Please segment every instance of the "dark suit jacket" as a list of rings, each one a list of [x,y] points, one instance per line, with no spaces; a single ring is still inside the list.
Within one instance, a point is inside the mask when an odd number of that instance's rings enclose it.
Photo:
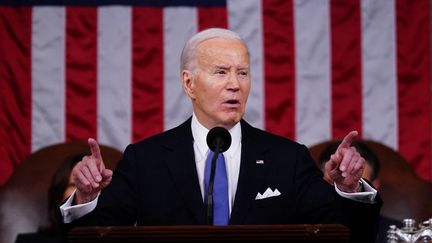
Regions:
[[[347,225],[352,231],[353,237],[363,238],[362,243],[374,238],[381,202],[379,198],[375,204],[360,203],[342,198],[335,192],[334,188],[323,180],[321,171],[317,168],[306,147],[289,140],[252,127],[242,119],[241,123],[242,131],[241,164],[237,190],[230,219],[230,224],[266,224],[341,223]],[[110,184],[100,195],[97,208],[90,214],[78,220],[73,224],[86,225],[166,225],[199,225],[206,224],[206,212],[201,193],[196,171],[190,118],[185,123],[175,128],[127,147]],[[269,187],[273,190],[277,189],[281,192],[281,196],[260,200],[255,200],[257,193],[262,193]],[[256,160],[263,160],[265,164],[257,164]]]

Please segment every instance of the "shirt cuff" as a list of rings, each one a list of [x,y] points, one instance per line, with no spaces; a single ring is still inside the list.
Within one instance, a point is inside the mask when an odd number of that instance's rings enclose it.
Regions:
[[[347,193],[342,191],[337,188],[336,183],[335,185],[335,189],[339,195],[345,198],[360,202],[367,203],[373,203],[375,202],[375,198],[377,194],[377,190],[370,186],[363,178],[359,179],[362,181],[364,190],[365,191],[352,193]]]
[[[96,208],[99,195],[93,200],[89,202],[83,204],[73,205],[72,207],[72,203],[75,195],[76,189],[61,207],[60,205],[60,209],[64,223],[70,223],[75,220],[89,213],[95,209]]]

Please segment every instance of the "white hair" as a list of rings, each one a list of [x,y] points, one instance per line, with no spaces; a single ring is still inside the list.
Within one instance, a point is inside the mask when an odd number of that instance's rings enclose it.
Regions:
[[[199,44],[206,40],[215,38],[232,39],[241,41],[248,50],[247,45],[241,37],[235,32],[227,29],[219,28],[210,28],[199,32],[192,36],[186,43],[182,51],[181,56],[180,71],[185,70],[185,69],[194,72],[197,65],[196,60],[197,62],[196,54],[197,48]],[[249,49],[248,52],[249,54]]]

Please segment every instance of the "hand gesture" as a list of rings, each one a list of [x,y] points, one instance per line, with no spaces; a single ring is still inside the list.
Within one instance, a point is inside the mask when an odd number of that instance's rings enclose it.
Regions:
[[[365,165],[365,160],[360,155],[355,148],[351,146],[351,145],[358,133],[357,131],[351,131],[343,140],[333,155],[331,155],[330,160],[326,163],[325,168],[326,171],[330,177],[335,183],[339,190],[350,193],[360,191],[361,187],[359,181],[363,173]]]
[[[112,178],[112,170],[106,169],[102,159],[99,146],[95,139],[89,138],[88,142],[91,152],[91,156],[84,156],[81,161],[76,164],[72,171],[72,177],[76,187],[75,202],[78,204],[89,202],[95,199],[100,191],[107,186],[110,182]]]

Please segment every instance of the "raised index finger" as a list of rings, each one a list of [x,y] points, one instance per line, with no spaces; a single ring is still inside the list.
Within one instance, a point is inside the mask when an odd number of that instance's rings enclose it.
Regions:
[[[95,159],[98,161],[98,165],[101,160],[102,160],[102,156],[101,155],[99,146],[96,140],[92,138],[89,138],[88,141],[89,146],[91,151],[91,153],[94,159]]]
[[[356,131],[352,131],[346,135],[339,146],[338,145],[338,149],[341,148],[347,148],[351,147],[351,145],[353,142],[355,138],[358,134],[358,132]]]

